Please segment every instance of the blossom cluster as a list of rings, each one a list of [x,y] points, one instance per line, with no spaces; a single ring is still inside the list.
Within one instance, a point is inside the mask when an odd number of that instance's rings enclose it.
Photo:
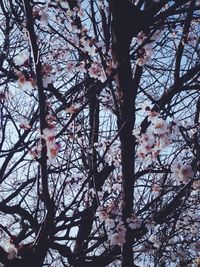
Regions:
[[[6,240],[3,245],[4,250],[7,252],[7,256],[8,260],[12,260],[13,259],[17,256],[18,252],[17,248],[16,247],[13,243],[12,240]]]
[[[60,148],[59,142],[58,144],[56,141],[56,135],[57,133],[55,128],[45,128],[43,131],[42,139],[43,137],[46,141],[47,150],[47,154],[49,159],[52,160],[56,157]]]
[[[28,50],[25,49],[17,54],[13,59],[13,61],[17,69],[15,72],[18,79],[18,83],[20,88],[24,90],[32,90],[34,87],[35,89],[35,81],[30,73],[28,73],[28,69],[30,65],[29,58],[30,55],[29,54]],[[18,69],[20,68],[21,70]]]
[[[194,175],[194,171],[192,170],[192,166],[188,164],[184,164],[181,162],[176,160],[173,164],[172,163],[171,169],[173,173],[173,175],[177,182],[180,183],[186,184]]]
[[[33,89],[33,87],[34,89],[36,85],[34,80],[31,76],[26,74],[26,73],[22,71],[18,71],[17,70],[16,75],[18,78],[18,83],[20,88],[25,91],[29,91]]]
[[[13,60],[15,64],[15,65],[20,66],[26,65],[29,64],[29,52],[27,50],[23,50],[23,51],[16,55]]]
[[[121,213],[117,211],[116,205],[112,203],[113,204],[111,204],[104,208],[99,208],[98,212],[97,210],[97,215],[100,219],[101,220],[105,222],[105,225],[108,232],[108,240],[110,241],[110,245],[112,246],[117,245],[121,246],[125,243],[126,239],[126,236],[127,228],[134,229],[138,229],[141,225],[141,221],[139,217],[134,214],[124,222],[122,219]]]
[[[23,117],[21,119],[20,117],[19,124],[20,122],[19,127],[22,129],[27,130],[31,129],[31,125],[29,124],[27,119]]]
[[[165,121],[158,112],[152,111],[147,103],[145,103],[144,111],[148,117],[148,119],[151,123],[146,132],[147,133],[140,134],[140,128],[133,130],[133,135],[135,136],[138,143],[137,155],[139,159],[143,160],[144,159],[151,162],[151,161],[156,160],[161,151],[169,145],[170,145],[172,141],[173,131],[177,131],[176,126],[177,126],[174,122],[174,126],[173,126]]]
[[[57,133],[55,125],[55,117],[50,114],[46,116],[46,119],[48,126],[47,128],[43,129],[43,131],[41,135],[41,139],[42,138],[46,141],[47,153],[48,159],[51,164],[55,158],[56,158],[61,147],[59,142],[56,141],[56,137]],[[29,152],[30,154],[33,158],[37,158],[41,155],[42,146],[40,142],[38,145],[33,147]]]
[[[117,245],[123,245],[125,242],[125,235],[127,230],[124,223],[123,222],[119,216],[119,212],[117,215],[117,208],[115,204],[114,203],[110,203],[109,205],[103,208],[102,207],[97,211],[97,215],[99,218],[101,220],[105,222],[105,225],[108,232],[108,240],[110,241],[110,245],[112,246]]]
[[[141,160],[145,160],[150,163],[156,160],[158,156],[160,156],[162,151],[172,143],[175,136],[179,131],[180,122],[175,119],[171,122],[168,122],[161,117],[160,113],[153,111],[150,103],[146,102],[142,105],[143,112],[147,115],[150,125],[145,133],[141,134],[139,128],[133,130],[133,134],[136,138],[138,144],[138,148],[136,153],[137,157]],[[194,176],[194,172],[191,165],[177,160],[171,165],[171,170],[173,174],[172,176],[179,184],[181,183],[185,184]],[[159,195],[161,189],[158,185],[154,185],[152,189],[155,195],[155,196]]]
[[[106,81],[106,75],[101,64],[97,62],[93,62],[95,63],[92,63],[90,68],[88,70],[89,75],[91,78],[95,78],[101,81],[102,83]]]
[[[138,55],[137,64],[140,66],[142,66],[146,64],[149,64],[154,53],[153,50],[153,48],[155,44],[155,42],[159,41],[159,40],[161,37],[161,32],[162,31],[158,30],[148,39],[148,35],[147,35],[143,32],[139,32],[136,38],[136,40],[137,44],[142,46],[140,50],[139,48]],[[144,43],[146,40],[146,44],[143,45],[143,41]]]

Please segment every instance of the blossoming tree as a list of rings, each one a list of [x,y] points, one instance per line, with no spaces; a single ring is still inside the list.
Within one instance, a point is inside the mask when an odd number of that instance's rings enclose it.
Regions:
[[[89,267],[120,266],[124,267],[141,266],[200,266],[200,209],[199,205],[200,187],[200,92],[200,56],[199,43],[200,1],[194,0],[43,0],[2,0],[0,4],[0,159],[1,166],[0,175],[0,266],[11,267],[31,267],[54,266]]]

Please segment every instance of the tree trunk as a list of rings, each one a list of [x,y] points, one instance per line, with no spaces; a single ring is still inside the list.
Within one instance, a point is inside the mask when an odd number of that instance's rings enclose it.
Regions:
[[[123,179],[122,182],[122,219],[126,226],[126,219],[130,217],[133,211],[134,176],[135,150],[135,140],[132,134],[135,122],[135,100],[140,79],[142,72],[142,67],[136,67],[135,78],[132,78],[131,62],[130,61],[129,50],[132,37],[138,33],[140,25],[137,25],[137,20],[134,20],[134,30],[131,24],[131,20],[139,15],[138,11],[130,2],[126,1],[115,0],[111,4],[111,9],[113,18],[112,25],[112,54],[114,63],[119,67],[116,77],[117,94],[120,112],[120,116],[118,119],[118,127],[121,128],[120,136],[121,146],[122,172]],[[126,241],[122,248],[122,267],[133,267],[133,252],[132,250],[133,238],[128,227],[125,238]]]

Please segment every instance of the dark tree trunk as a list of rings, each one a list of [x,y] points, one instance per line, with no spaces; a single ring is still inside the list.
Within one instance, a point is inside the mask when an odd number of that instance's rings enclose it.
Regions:
[[[129,50],[132,37],[137,35],[139,29],[143,28],[139,21],[140,13],[129,1],[114,0],[116,1],[111,1],[111,9],[113,18],[112,25],[112,53],[114,62],[119,68],[116,76],[117,94],[120,111],[120,115],[118,119],[118,126],[120,130],[121,151],[122,163],[122,173],[123,177],[122,186],[122,214],[123,220],[126,226],[126,219],[130,217],[133,211],[134,177],[135,146],[135,140],[132,134],[135,122],[135,100],[140,79],[142,72],[142,67],[136,67],[135,76],[136,77],[132,78],[131,62],[130,59]],[[127,227],[126,238],[125,236],[126,241],[122,248],[122,267],[133,267],[133,254],[132,249],[133,237],[131,234],[129,229]],[[131,22],[134,18],[134,23]],[[141,11],[141,16],[143,15]]]

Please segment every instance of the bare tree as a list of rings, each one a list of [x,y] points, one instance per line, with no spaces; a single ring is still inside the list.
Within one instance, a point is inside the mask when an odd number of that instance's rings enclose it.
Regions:
[[[0,253],[0,266],[11,267],[32,267],[53,266],[89,267],[120,266],[125,267],[142,266],[200,266],[200,218],[199,202],[200,178],[200,92],[200,67],[199,40],[200,2],[196,0],[140,0],[136,1],[122,0],[1,0],[0,5],[0,138],[0,160],[1,164],[0,177],[0,216],[1,220]]]

